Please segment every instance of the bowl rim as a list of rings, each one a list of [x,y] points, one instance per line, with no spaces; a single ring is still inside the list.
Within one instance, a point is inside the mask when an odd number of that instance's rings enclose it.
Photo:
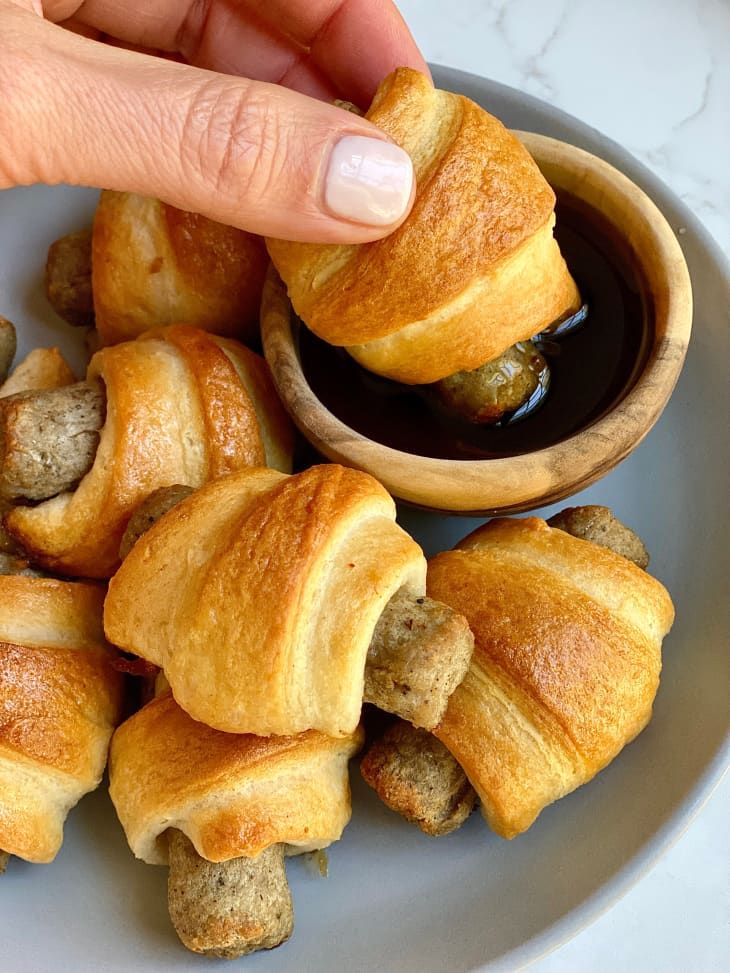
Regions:
[[[629,178],[603,159],[567,142],[534,133],[514,131],[540,165],[566,169],[566,160],[577,176],[579,191],[582,172],[588,171],[636,213],[649,237],[656,267],[660,268],[666,307],[662,308],[661,328],[656,332],[646,361],[633,386],[609,412],[575,434],[542,449],[513,456],[470,460],[439,459],[400,451],[365,436],[345,424],[320,401],[311,388],[302,369],[293,324],[294,315],[283,284],[272,265],[269,270],[261,302],[261,327],[263,348],[282,402],[305,438],[329,459],[373,474],[399,500],[431,510],[474,516],[515,513],[564,499],[593,483],[629,455],[651,430],[664,409],[679,378],[689,342],[692,320],[692,293],[688,267],[675,233],[655,203]],[[508,493],[513,499],[506,503],[499,499]]]

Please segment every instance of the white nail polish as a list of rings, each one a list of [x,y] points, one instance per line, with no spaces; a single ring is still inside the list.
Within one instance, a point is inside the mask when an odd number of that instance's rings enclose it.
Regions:
[[[326,176],[324,195],[326,206],[333,215],[367,225],[380,226],[392,224],[403,216],[410,199],[414,176],[412,163],[407,153],[392,143],[361,136],[345,136],[336,143],[332,151]]]

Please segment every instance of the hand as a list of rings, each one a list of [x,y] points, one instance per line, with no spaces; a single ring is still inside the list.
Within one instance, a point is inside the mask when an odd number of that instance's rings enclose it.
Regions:
[[[327,103],[340,96],[367,108],[378,82],[395,67],[406,65],[429,73],[401,17],[390,0],[131,0],[0,0],[0,188],[37,182],[88,185],[138,192],[263,235],[318,242],[357,243],[380,238],[401,223],[413,201],[412,169],[407,155],[369,122]]]

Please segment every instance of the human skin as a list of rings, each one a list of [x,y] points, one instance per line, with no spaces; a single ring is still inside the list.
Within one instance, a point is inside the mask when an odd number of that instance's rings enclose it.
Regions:
[[[381,78],[396,67],[406,65],[429,72],[403,20],[390,0],[91,0],[0,0],[0,188],[41,182],[100,186],[158,197],[171,204],[256,233],[313,242],[359,243],[385,236],[403,221],[412,204],[413,190],[408,158],[368,121],[331,104],[340,97],[366,108]],[[367,175],[377,183],[362,204],[342,205],[351,172],[341,158],[350,145],[373,153]],[[341,141],[349,136],[366,137],[368,143]]]

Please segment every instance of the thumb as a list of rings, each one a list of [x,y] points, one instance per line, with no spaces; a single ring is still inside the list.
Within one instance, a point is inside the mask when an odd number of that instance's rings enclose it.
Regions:
[[[138,192],[263,235],[316,242],[358,243],[381,238],[400,224],[412,205],[414,182],[410,158],[371,123],[345,111],[275,85],[227,76],[97,44],[54,26],[18,9],[0,3],[0,86],[3,93],[0,122],[0,187],[38,182],[64,182]]]

